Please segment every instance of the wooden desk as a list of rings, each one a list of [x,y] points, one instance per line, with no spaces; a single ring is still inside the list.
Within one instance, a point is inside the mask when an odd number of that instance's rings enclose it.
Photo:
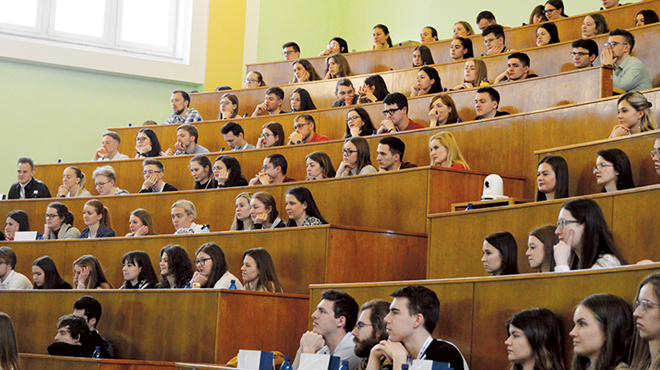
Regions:
[[[71,370],[69,369],[81,370],[173,370],[177,369],[177,364],[173,362],[147,361],[124,360],[108,359],[98,359],[54,356],[36,354],[20,353],[21,370]]]

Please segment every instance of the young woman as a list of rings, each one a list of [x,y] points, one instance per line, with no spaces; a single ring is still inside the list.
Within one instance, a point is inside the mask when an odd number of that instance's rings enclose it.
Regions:
[[[112,285],[107,280],[104,273],[104,270],[97,258],[92,255],[84,255],[73,262],[74,272],[74,277],[73,281],[75,289],[112,289]]]
[[[220,247],[214,243],[210,242],[204,244],[197,250],[195,263],[197,270],[190,281],[192,288],[201,288],[228,289],[233,282],[238,290],[245,290],[239,279],[229,272],[224,253]]]
[[[326,58],[325,65],[326,63],[326,73],[324,79],[333,79],[337,78],[346,77],[352,75],[349,64],[346,58],[341,54],[332,54]]]
[[[317,109],[308,91],[302,88],[296,88],[293,92],[290,98],[291,109],[288,113],[298,112],[302,111],[315,110]]]
[[[328,223],[321,214],[310,191],[304,187],[295,187],[288,190],[285,197],[286,205],[285,209],[289,218],[287,225],[289,227],[314,226],[326,224]]]
[[[508,358],[512,365],[512,370],[564,370],[563,349],[561,334],[561,327],[557,316],[551,311],[545,308],[532,308],[515,313],[506,323],[507,331],[509,335],[508,339],[504,342],[507,348]]]
[[[225,93],[221,98],[219,105],[220,105],[220,111],[218,119],[221,120],[226,120],[230,119],[232,120],[237,119],[242,117],[238,114],[239,106],[239,101],[237,96],[231,93]]]
[[[482,250],[483,254],[481,261],[486,271],[494,276],[518,274],[517,259],[517,246],[514,236],[508,232],[497,232],[486,237],[484,241]]]
[[[198,154],[191,158],[188,167],[193,178],[194,182],[193,190],[213,189],[217,188],[218,184],[214,177],[211,163],[207,156],[203,154]]]
[[[95,181],[95,187],[100,196],[115,195],[122,195],[129,194],[129,192],[120,188],[116,187],[116,174],[114,170],[111,166],[104,166],[98,167],[94,170],[92,177]]]
[[[450,47],[450,59],[455,60],[469,59],[474,57],[472,43],[471,39],[460,37],[452,40]]]
[[[420,68],[417,75],[417,83],[412,86],[410,97],[419,96],[430,94],[434,94],[442,92],[442,87],[441,83],[440,78],[436,69],[428,66],[423,66],[425,67]]]
[[[372,165],[370,158],[370,152],[368,143],[362,136],[355,136],[345,141],[342,151],[343,160],[337,170],[336,177],[342,177],[358,175],[373,174],[378,172],[376,168]]]
[[[136,158],[141,158],[156,157],[164,155],[161,148],[158,138],[156,134],[152,129],[147,128],[143,128],[138,131],[135,138],[136,144]]]
[[[193,222],[197,216],[196,206],[190,201],[186,200],[179,200],[172,204],[171,211],[172,220],[175,230],[175,234],[209,233],[209,226],[204,224],[197,224]]]
[[[153,235],[157,235],[154,227],[152,218],[149,212],[141,208],[139,208],[131,212],[129,219],[129,228],[131,232],[124,235],[127,237],[135,237]]]
[[[560,42],[556,25],[552,23],[543,23],[537,28],[536,33],[536,46],[543,46],[551,44],[559,43]]]
[[[597,13],[592,13],[584,18],[581,30],[582,38],[586,38],[594,36],[601,34],[609,33],[609,28],[605,19],[601,14]]]
[[[420,42],[421,44],[425,44],[439,40],[438,39],[438,35],[437,31],[434,27],[428,26],[422,29],[420,33]]]
[[[13,241],[15,237],[15,233],[19,231],[30,231],[29,219],[27,213],[21,210],[13,210],[8,213],[6,217],[5,237],[7,241]],[[36,241],[40,239],[44,236],[40,233],[37,233]]]
[[[464,170],[468,170],[470,169],[462,154],[453,134],[447,131],[443,132],[441,131],[431,137],[429,141],[429,147],[431,162],[431,166],[436,166]]]
[[[537,190],[536,201],[551,200],[565,198],[569,197],[568,191],[569,177],[568,165],[562,156],[545,156],[539,163],[537,174]]]
[[[545,4],[544,8],[544,12],[546,17],[549,21],[555,21],[563,18],[568,17],[564,11],[564,5],[562,0],[548,0]]]
[[[573,341],[573,349],[574,353],[572,366],[572,370],[628,369],[635,325],[630,306],[625,300],[610,294],[594,294],[582,300],[576,309],[573,317],[574,327],[569,334]]]
[[[460,22],[456,22],[453,26],[453,38],[458,38],[460,37],[465,38],[471,35],[474,35],[474,32],[471,26],[468,22],[464,21],[458,21]]]
[[[634,304],[634,317],[636,325],[632,363],[630,368],[633,370],[656,370],[660,369],[660,273],[655,273],[648,276],[640,283]]]
[[[638,27],[655,23],[658,23],[659,21],[658,15],[654,11],[649,9],[645,9],[637,13],[635,21],[635,27]]]
[[[65,205],[59,202],[53,202],[48,205],[45,216],[46,223],[44,226],[43,240],[66,239],[77,239],[80,235],[80,231],[72,225],[74,221],[74,216]]]
[[[313,152],[306,156],[306,162],[307,180],[318,180],[322,179],[333,178],[337,175],[331,160],[328,155],[322,152]]]
[[[189,282],[195,271],[195,269],[190,258],[184,248],[178,245],[167,245],[160,250],[160,261],[159,265],[161,274],[160,281],[157,286],[159,288],[184,288],[187,282]]]
[[[458,117],[458,113],[453,99],[448,94],[439,94],[433,97],[429,105],[429,127],[436,127],[461,122],[462,120]]]
[[[317,56],[322,57],[339,53],[350,53],[347,43],[343,38],[339,37],[333,37],[329,42],[327,48]]]
[[[360,97],[359,102],[360,104],[366,103],[382,101],[389,93],[385,82],[380,75],[373,75],[366,78],[363,85],[358,88],[358,93]]]
[[[531,268],[540,272],[550,272],[554,271],[555,265],[555,261],[553,255],[553,247],[560,241],[555,233],[556,226],[550,225],[546,225],[530,231],[528,239],[528,248],[525,254],[527,257]]]
[[[467,61],[466,62],[464,70],[464,80],[463,84],[457,86],[452,90],[467,89],[481,86],[481,82],[488,82],[488,73],[486,64],[482,60],[477,58],[474,58]]]
[[[125,254],[122,259],[123,266],[122,270],[125,282],[119,289],[151,289],[156,287],[158,280],[153,268],[149,255],[142,251],[133,251]]]
[[[425,65],[430,65],[435,64],[430,50],[427,46],[423,45],[418,45],[413,49],[412,58],[412,67],[421,67]]]
[[[61,277],[53,260],[48,256],[43,256],[35,260],[32,265],[33,283],[34,281],[33,289],[72,289],[72,286]]]
[[[293,74],[293,80],[289,83],[295,83],[313,81],[321,80],[322,79],[317,72],[312,64],[308,61],[304,59],[300,59],[292,62]]]
[[[657,129],[654,116],[651,111],[652,104],[646,100],[643,94],[636,92],[632,92],[621,96],[618,100],[618,113],[617,118],[620,124],[613,127],[610,138],[625,136],[653,130]]]
[[[12,321],[10,317],[4,313],[0,312],[0,348],[3,348],[0,352],[0,370],[21,370],[18,352],[16,337]]]
[[[270,255],[264,248],[254,248],[246,250],[243,254],[243,264],[241,268],[243,283],[246,290],[255,291],[268,292],[283,293],[284,291],[279,281],[276,273],[274,264]]]
[[[245,88],[255,88],[259,87],[266,86],[266,84],[263,79],[263,77],[261,73],[257,71],[250,71],[246,76],[244,81],[245,83]]]
[[[350,109],[347,113],[346,120],[346,131],[343,139],[347,139],[356,136],[368,136],[373,135],[376,130],[372,122],[368,112],[364,108],[358,107]]]
[[[250,202],[252,198],[252,193],[245,192],[240,194],[236,197],[235,204],[235,217],[231,227],[229,231],[243,231],[252,229],[253,225],[250,212]]]
[[[262,133],[259,138],[256,145],[257,148],[266,148],[280,146],[284,145],[285,136],[283,128],[281,124],[277,122],[269,122],[262,127]]]
[[[278,217],[275,200],[269,193],[263,192],[258,192],[253,195],[250,201],[250,213],[253,225],[251,230],[282,228],[286,226],[283,220]]]
[[[619,149],[613,148],[601,150],[597,152],[598,157],[596,161],[596,165],[593,169],[594,176],[596,174],[597,183],[603,187],[602,192],[611,192],[621,190],[630,189],[635,187],[632,175],[631,166],[627,155]]]
[[[540,23],[548,21],[548,20],[545,16],[544,9],[544,5],[537,5],[533,10],[531,14],[529,19],[528,24],[540,24]]]
[[[392,43],[387,26],[381,24],[377,24],[372,30],[372,36],[374,44],[372,47],[372,50],[376,50],[390,48],[392,47]]]
[[[595,201],[587,198],[580,198],[565,202],[559,212],[557,226],[555,231],[560,241],[554,246],[555,272],[563,272],[572,269],[594,269],[619,266],[626,263],[615,243],[614,238],[606,223],[601,209]]]
[[[63,185],[60,185],[58,189],[58,193],[57,197],[85,197],[92,196],[90,192],[85,189],[85,176],[79,168],[74,166],[66,168],[63,173]]]
[[[239,162],[234,157],[227,155],[221,155],[216,158],[213,165],[213,174],[218,188],[224,188],[240,186],[247,186],[248,182],[242,174],[242,170]]]
[[[83,210],[83,218],[84,222],[87,227],[80,234],[79,238],[83,239],[88,238],[98,238],[115,237],[115,232],[111,227],[109,211],[101,202],[96,199],[93,199],[85,203]]]

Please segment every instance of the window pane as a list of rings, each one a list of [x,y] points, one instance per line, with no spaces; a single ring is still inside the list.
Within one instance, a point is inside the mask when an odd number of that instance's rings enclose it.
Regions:
[[[137,43],[162,47],[167,47],[170,35],[170,27],[174,27],[174,21],[172,11],[172,0],[167,1],[161,0],[125,0],[123,3],[121,18],[121,40],[128,42]]]
[[[56,31],[95,37],[103,37],[104,33],[104,27],[106,3],[105,0],[57,0],[56,2],[54,30]]]
[[[37,23],[37,12],[38,0],[0,0],[0,23],[5,23],[15,25],[31,27],[35,27]]]

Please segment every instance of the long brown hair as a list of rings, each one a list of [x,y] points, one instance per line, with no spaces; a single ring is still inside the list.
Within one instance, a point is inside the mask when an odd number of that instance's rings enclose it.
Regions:
[[[20,370],[20,363],[19,359],[15,333],[11,318],[7,314],[0,312],[0,369],[5,370]]]
[[[89,275],[85,283],[85,289],[96,289],[106,283],[111,289],[113,287],[108,281],[105,276],[103,267],[95,256],[91,255],[84,255],[79,258],[73,263],[74,267],[77,265],[82,267],[86,267],[90,270]]]
[[[96,199],[93,199],[86,202],[85,205],[88,205],[94,208],[96,213],[102,215],[102,218],[100,222],[103,226],[110,227],[111,227],[110,216],[109,211],[100,201]]]
[[[656,354],[654,358],[651,357],[649,346],[649,341],[646,339],[642,339],[639,335],[639,330],[635,328],[635,333],[633,341],[632,362],[630,368],[632,370],[660,370],[660,354]],[[655,273],[645,277],[639,285],[636,299],[638,302],[641,289],[646,285],[650,284],[656,300],[660,300],[660,273]]]
[[[244,251],[243,256],[244,261],[246,256],[250,256],[256,262],[256,266],[259,272],[259,276],[255,286],[250,287],[256,291],[259,291],[263,289],[269,292],[283,293],[284,291],[282,286],[280,283],[275,270],[275,267],[270,254],[264,248],[255,248]],[[247,290],[249,286],[246,282],[245,286]]]

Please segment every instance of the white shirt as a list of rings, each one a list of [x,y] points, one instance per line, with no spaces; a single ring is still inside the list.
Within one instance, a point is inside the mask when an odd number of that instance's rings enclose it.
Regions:
[[[13,270],[12,270],[5,279],[4,281],[0,282],[0,289],[5,290],[21,290],[32,289],[33,285],[27,277]]]

